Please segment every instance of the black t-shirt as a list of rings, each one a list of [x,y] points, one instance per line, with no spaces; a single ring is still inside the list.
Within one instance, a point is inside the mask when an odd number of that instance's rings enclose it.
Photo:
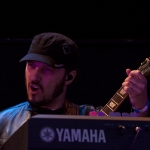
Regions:
[[[33,109],[34,111],[34,113],[41,114],[63,114],[63,108],[60,108],[55,110],[51,110],[46,108],[41,107],[37,109]]]

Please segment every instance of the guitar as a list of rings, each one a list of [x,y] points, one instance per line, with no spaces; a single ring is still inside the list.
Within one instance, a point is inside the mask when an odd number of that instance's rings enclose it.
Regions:
[[[111,112],[115,112],[115,111],[122,103],[128,96],[128,94],[124,91],[122,85],[121,87],[113,96],[108,102],[100,111],[101,112],[104,114],[106,115],[104,116],[109,116],[110,111]],[[138,69],[144,76],[146,76],[150,75],[150,58],[146,58],[144,62],[143,61]]]

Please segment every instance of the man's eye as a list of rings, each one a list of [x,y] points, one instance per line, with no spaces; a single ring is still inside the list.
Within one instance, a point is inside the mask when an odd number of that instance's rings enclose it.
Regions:
[[[31,62],[28,62],[28,66],[33,68],[34,66],[35,65]]]
[[[47,72],[51,73],[52,71],[52,69],[50,68],[46,68],[48,67],[44,68],[44,71]]]

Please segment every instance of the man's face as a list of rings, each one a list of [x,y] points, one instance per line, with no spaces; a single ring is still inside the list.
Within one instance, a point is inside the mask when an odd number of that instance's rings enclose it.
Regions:
[[[60,98],[61,96],[64,92],[64,88],[66,77],[66,73],[64,68],[58,69],[52,67],[48,65],[41,62],[35,61],[28,61],[26,65],[25,75],[26,79],[26,84],[28,99],[30,103],[34,106],[46,106],[48,105],[56,99]]]

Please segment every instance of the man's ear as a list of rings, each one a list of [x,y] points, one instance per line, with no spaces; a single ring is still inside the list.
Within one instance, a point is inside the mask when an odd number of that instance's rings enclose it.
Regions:
[[[69,72],[68,76],[66,78],[66,82],[64,82],[68,85],[72,83],[75,78],[77,74],[77,72],[78,71],[74,70],[70,72]]]

